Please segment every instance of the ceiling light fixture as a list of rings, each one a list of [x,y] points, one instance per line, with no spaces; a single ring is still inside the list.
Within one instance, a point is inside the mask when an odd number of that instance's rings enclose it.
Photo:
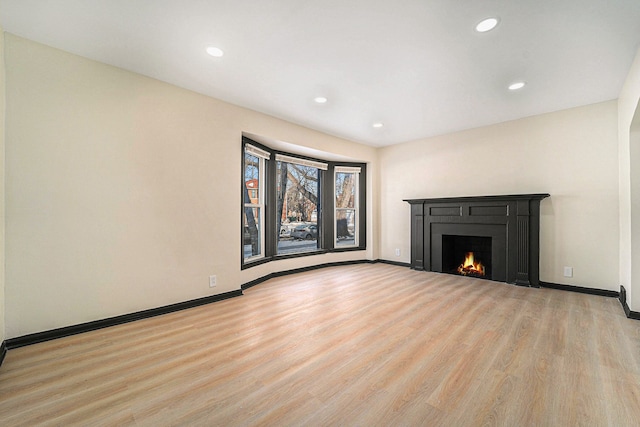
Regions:
[[[372,125],[375,128],[381,128],[385,125],[384,124],[380,122],[377,122]]]
[[[499,21],[498,18],[492,17],[491,18],[487,18],[481,21],[477,24],[475,28],[477,32],[481,32],[481,33],[490,31],[496,27]]]
[[[314,101],[319,104],[323,104],[327,102],[328,100],[327,98],[322,96],[319,96],[314,98]]]
[[[212,46],[208,47],[207,46],[206,52],[210,55],[214,57],[222,57],[224,54],[224,52],[219,48]]]
[[[508,89],[512,91],[518,90],[523,88],[526,84],[525,82],[521,81],[519,82],[515,82],[508,86]]]

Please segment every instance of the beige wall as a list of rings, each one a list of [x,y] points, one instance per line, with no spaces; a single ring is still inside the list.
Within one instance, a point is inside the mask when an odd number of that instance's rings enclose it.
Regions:
[[[4,341],[6,336],[5,327],[5,239],[4,235],[5,217],[5,193],[4,186],[5,168],[4,163],[5,141],[5,78],[4,55],[4,31],[0,26],[0,344]]]
[[[6,338],[90,321],[239,289],[245,283],[273,272],[338,261],[380,258],[409,263],[409,206],[401,199],[446,196],[551,192],[551,198],[542,201],[541,280],[617,291],[624,263],[619,261],[620,240],[625,224],[624,203],[619,203],[619,181],[624,182],[617,129],[617,101],[612,101],[378,149],[339,139],[135,74],[6,34],[6,272],[5,278]],[[368,163],[368,251],[311,256],[274,262],[240,271],[241,135],[245,132]],[[563,278],[562,266],[574,266],[574,278]],[[218,275],[218,287],[208,288],[208,275]]]
[[[620,172],[619,176],[620,192],[619,196],[620,206],[620,255],[619,278],[620,284],[624,285],[628,292],[627,299],[631,310],[640,312],[640,110],[638,106],[640,98],[640,49],[639,49],[619,97],[618,102],[618,127]]]
[[[272,263],[240,271],[241,139],[243,131],[367,162],[370,173],[367,202],[371,207],[378,203],[373,194],[377,171],[376,149],[326,135],[135,74],[5,34],[7,92],[6,177],[6,325],[8,338],[109,317],[239,289],[242,284],[272,272],[336,261],[377,258],[373,226],[368,233],[369,250],[307,257]],[[215,289],[208,288],[208,276],[216,273],[218,285]],[[373,209],[369,219],[372,225],[376,222]]]
[[[618,167],[616,117],[616,101],[602,103],[533,117],[383,148],[380,152],[381,216],[381,258],[410,262],[410,208],[402,199],[437,197],[529,193],[550,193],[551,197],[541,201],[541,281],[611,290],[618,290]],[[574,267],[574,278],[563,278],[563,266]],[[401,249],[401,257],[395,257],[395,248]]]

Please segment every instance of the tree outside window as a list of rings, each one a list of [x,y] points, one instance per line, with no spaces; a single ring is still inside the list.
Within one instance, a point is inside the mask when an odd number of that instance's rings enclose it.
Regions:
[[[278,161],[276,166],[277,170],[277,179],[276,214],[278,235],[277,254],[288,254],[318,250],[318,218],[319,174],[318,168],[284,161]]]

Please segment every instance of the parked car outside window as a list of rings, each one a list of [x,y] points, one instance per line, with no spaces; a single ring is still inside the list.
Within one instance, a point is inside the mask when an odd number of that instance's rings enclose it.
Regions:
[[[317,225],[313,224],[307,224],[303,225],[297,225],[291,233],[291,237],[295,239],[304,239],[306,240],[317,239]]]

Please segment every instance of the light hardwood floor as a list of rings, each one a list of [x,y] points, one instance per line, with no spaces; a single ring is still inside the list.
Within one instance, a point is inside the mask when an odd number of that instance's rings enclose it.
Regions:
[[[0,372],[0,426],[66,425],[218,425],[223,426],[246,425],[472,426],[481,425],[526,426],[637,426],[640,422],[640,321],[626,319],[617,299],[546,289],[533,289],[482,280],[416,271],[384,264],[360,265],[322,269],[273,279],[246,291],[244,296],[188,310],[9,351]]]

